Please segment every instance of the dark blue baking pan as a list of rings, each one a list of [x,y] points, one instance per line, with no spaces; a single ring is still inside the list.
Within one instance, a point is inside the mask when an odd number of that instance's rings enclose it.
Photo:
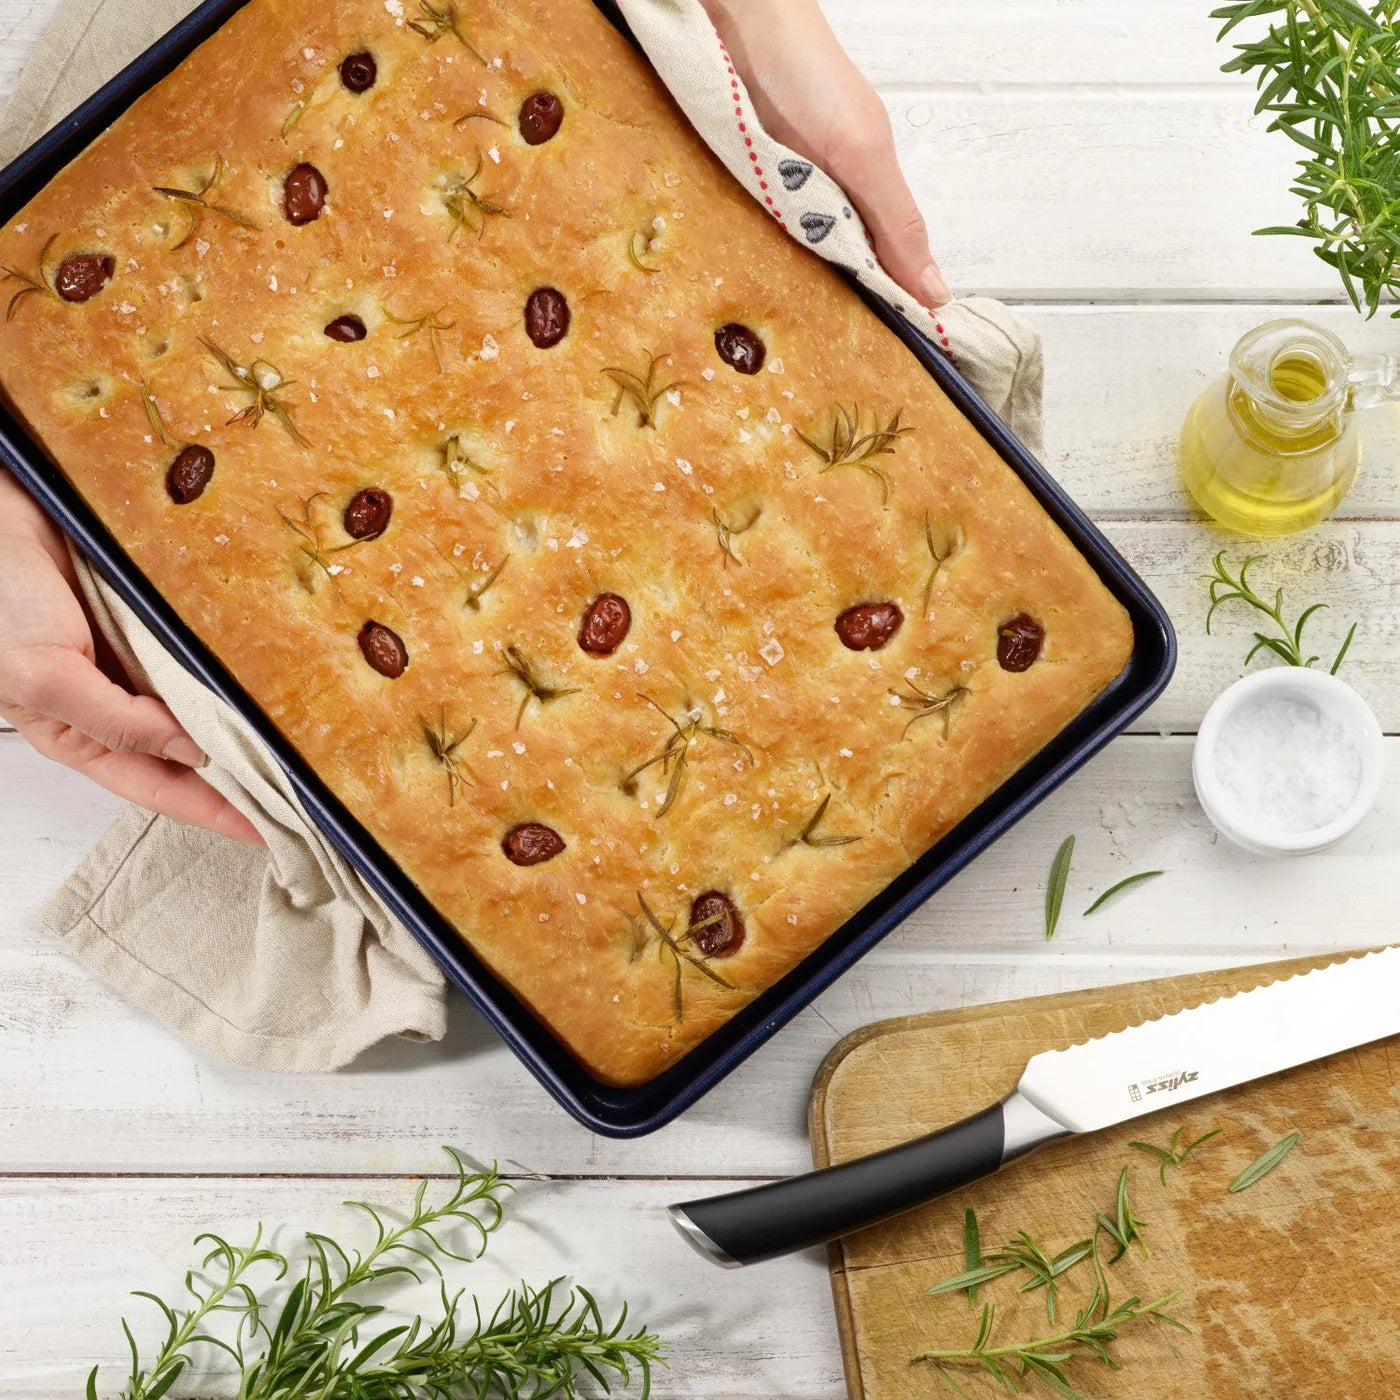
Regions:
[[[788,975],[665,1073],[641,1087],[617,1088],[593,1080],[516,997],[478,960],[403,873],[283,739],[245,692],[156,592],[14,416],[0,405],[0,458],[123,599],[183,665],[248,721],[286,771],[308,814],[397,918],[413,933],[554,1098],[573,1116],[597,1133],[619,1138],[654,1132],[696,1102],[949,880],[1145,710],[1169,681],[1177,657],[1174,633],[1162,607],[1135,573],[933,344],[878,299],[861,291],[866,300],[1025,483],[1129,612],[1136,636],[1131,660],[1120,677],[1054,741]],[[173,69],[248,0],[208,0],[0,174],[0,222],[7,221],[140,96]],[[621,14],[606,0],[598,5],[625,33]]]

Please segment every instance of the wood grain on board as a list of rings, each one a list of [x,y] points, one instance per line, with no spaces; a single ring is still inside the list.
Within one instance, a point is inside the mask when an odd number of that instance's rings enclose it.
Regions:
[[[1193,1329],[1189,1334],[1147,1322],[1132,1325],[1114,1347],[1120,1373],[1087,1360],[1073,1362],[1071,1378],[1089,1398],[1156,1396],[1168,1400],[1368,1400],[1400,1394],[1400,1308],[1392,1263],[1400,1236],[1400,1095],[1395,1082],[1398,1046],[1390,1040],[1093,1135],[1057,1142],[988,1179],[832,1247],[830,1268],[852,1400],[915,1400],[944,1388],[919,1353],[971,1346],[981,1316],[963,1293],[927,1297],[927,1287],[964,1269],[964,1209],[977,1210],[984,1252],[1025,1230],[1051,1253],[1090,1234],[1095,1212],[1112,1213],[1117,1175],[1124,1165],[1151,1256],[1130,1255],[1107,1271],[1114,1298],[1181,1293],[1170,1311]],[[1322,964],[1307,960],[896,1020],[864,1029],[837,1046],[817,1078],[810,1111],[814,1158],[819,1166],[860,1156],[952,1123],[1009,1093],[1032,1053],[1073,1043]],[[983,1287],[981,1301],[996,1305],[996,1337],[1002,1344],[1056,1335],[1093,1291],[1090,1264],[1063,1274],[1058,1326],[1048,1322],[1044,1292],[1019,1294],[1015,1275]],[[1192,1138],[1218,1127],[1222,1132],[1161,1182],[1155,1159],[1127,1144],[1136,1139],[1165,1145],[1179,1126]],[[1299,1145],[1275,1171],[1244,1192],[1230,1195],[1227,1184],[1246,1166],[1292,1130],[1302,1133]],[[983,1379],[959,1379],[972,1400],[1003,1393]]]

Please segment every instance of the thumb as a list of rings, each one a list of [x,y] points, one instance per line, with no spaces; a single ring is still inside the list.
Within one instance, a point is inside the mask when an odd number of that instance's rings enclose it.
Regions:
[[[73,728],[115,753],[148,753],[198,767],[203,761],[203,754],[163,703],[146,695],[133,695],[107,678],[90,660],[77,651],[58,647],[45,650],[43,664],[32,668],[20,695],[16,697],[24,709]]]
[[[906,291],[926,307],[934,310],[951,300],[951,292],[930,249],[927,226],[899,165],[887,119],[875,134],[856,139],[847,150],[836,151],[830,159],[830,172],[847,192],[874,238],[877,256],[887,272]]]

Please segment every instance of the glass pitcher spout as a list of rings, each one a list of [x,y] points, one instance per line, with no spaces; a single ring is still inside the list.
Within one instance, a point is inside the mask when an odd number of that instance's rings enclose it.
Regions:
[[[1369,354],[1350,357],[1347,375],[1351,405],[1358,409],[1370,408],[1389,402],[1400,401],[1400,357],[1388,354]]]

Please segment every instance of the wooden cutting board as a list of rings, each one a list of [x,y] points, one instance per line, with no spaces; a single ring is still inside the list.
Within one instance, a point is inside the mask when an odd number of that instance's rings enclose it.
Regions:
[[[1194,1400],[1239,1397],[1254,1400],[1392,1400],[1400,1394],[1400,1043],[1397,1038],[1088,1137],[1054,1143],[996,1176],[831,1247],[831,1273],[851,1400],[901,1400],[955,1394],[916,1354],[971,1346],[981,1314],[962,1293],[927,1297],[927,1286],[963,1270],[965,1207],[977,1210],[984,1253],[1025,1229],[1051,1253],[1089,1234],[1095,1212],[1111,1213],[1118,1172],[1129,1165],[1130,1195],[1151,1253],[1145,1261],[1134,1253],[1107,1271],[1114,1299],[1182,1292],[1171,1312],[1192,1328],[1190,1335],[1144,1321],[1125,1329],[1114,1349],[1123,1369],[1115,1373],[1088,1358],[1072,1363],[1069,1375],[1086,1396]],[[841,1041],[819,1071],[809,1109],[814,1158],[819,1166],[850,1159],[942,1127],[994,1102],[1013,1089],[1028,1057],[1334,960],[1320,958],[892,1020],[871,1026]],[[981,1300],[996,1304],[996,1339],[1017,1343],[1059,1332],[1093,1291],[1091,1264],[1063,1275],[1058,1327],[1048,1325],[1043,1291],[1020,1295],[1015,1274],[984,1287]],[[1160,1182],[1154,1159],[1127,1144],[1134,1139],[1166,1145],[1178,1126],[1192,1138],[1218,1126],[1224,1131]],[[1227,1184],[1262,1152],[1296,1129],[1300,1144],[1276,1170],[1246,1191],[1230,1195]],[[1006,1395],[988,1379],[959,1380],[972,1400]],[[1051,1394],[1039,1381],[1027,1380],[1026,1396]]]

